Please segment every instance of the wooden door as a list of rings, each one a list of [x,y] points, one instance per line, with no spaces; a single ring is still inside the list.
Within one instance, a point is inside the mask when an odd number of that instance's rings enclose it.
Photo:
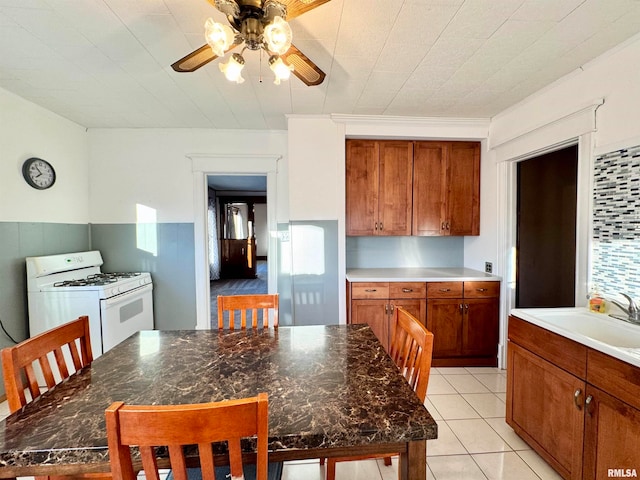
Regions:
[[[447,151],[445,142],[415,142],[414,147],[413,209],[412,223],[413,223],[413,236],[433,236],[446,234],[442,227],[445,213],[445,201],[446,192],[445,179],[445,167]]]
[[[584,480],[590,480],[594,479],[603,480],[614,476],[621,477],[631,477],[635,468],[635,476],[640,475],[640,451],[638,447],[640,436],[640,410],[631,406],[593,386],[587,385],[587,398],[591,398],[590,404],[586,406],[584,472]],[[610,474],[610,469],[615,471],[616,475]]]
[[[378,220],[378,211],[379,199],[378,195],[379,185],[379,144],[375,141],[353,140],[346,140],[346,234],[353,236],[367,236],[376,234],[376,228]]]
[[[451,235],[464,236],[479,235],[480,175],[480,153],[479,142],[450,142],[449,146],[447,179],[448,193],[446,207],[446,215],[447,233]]]
[[[429,299],[427,302],[427,329],[431,331],[434,335],[433,358],[441,358],[452,357],[461,355],[462,339],[462,319],[463,299]]]
[[[384,141],[379,143],[380,166],[378,218],[378,228],[374,230],[377,235],[394,236],[411,236],[412,206],[413,156],[413,143],[408,141]]]
[[[351,305],[351,324],[368,324],[387,351],[389,348],[389,317],[387,313],[388,304],[388,300],[379,299],[377,300],[352,300]]]
[[[507,407],[507,423],[539,453],[565,479],[577,480],[582,478],[584,419],[584,406],[585,382],[512,342],[508,343],[507,372],[508,376]]]
[[[485,299],[464,299],[464,306],[462,344],[462,353],[466,356],[497,357],[497,349],[499,337],[499,302],[497,298],[487,298]]]

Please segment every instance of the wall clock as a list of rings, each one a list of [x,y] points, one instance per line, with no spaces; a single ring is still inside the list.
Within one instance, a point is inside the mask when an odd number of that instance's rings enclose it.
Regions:
[[[50,188],[55,183],[56,177],[55,171],[52,165],[48,162],[39,158],[34,157],[26,160],[22,167],[22,171],[24,179],[31,187],[42,190]]]

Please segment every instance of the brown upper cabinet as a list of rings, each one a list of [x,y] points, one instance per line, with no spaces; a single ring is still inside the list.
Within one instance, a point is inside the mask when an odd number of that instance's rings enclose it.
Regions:
[[[413,142],[398,141],[349,140],[346,144],[346,212],[347,234],[355,236],[368,236],[379,235],[396,236],[411,235],[412,188],[413,170]]]
[[[479,142],[414,142],[413,214],[413,236],[466,236],[479,235],[480,151]]]
[[[346,229],[349,236],[396,235],[406,236],[457,235],[479,235],[480,147],[479,142],[455,142],[363,140],[346,140]]]

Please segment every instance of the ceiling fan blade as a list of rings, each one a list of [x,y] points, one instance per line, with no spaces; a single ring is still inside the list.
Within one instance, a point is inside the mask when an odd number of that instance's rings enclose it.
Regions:
[[[171,65],[174,71],[179,72],[193,72],[208,63],[217,58],[208,44],[206,44],[182,58]],[[225,53],[236,47],[240,43],[234,43],[227,49]]]
[[[281,56],[285,63],[294,66],[293,74],[295,75],[308,86],[313,86],[321,84],[325,77],[325,73],[313,62],[296,47],[293,44],[288,51]]]
[[[283,4],[287,7],[287,16],[286,20],[288,21],[304,13],[324,4],[329,2],[331,0],[277,0]]]

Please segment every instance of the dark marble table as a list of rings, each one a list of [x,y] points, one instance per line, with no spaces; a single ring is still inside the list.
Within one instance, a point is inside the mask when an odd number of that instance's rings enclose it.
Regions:
[[[400,374],[367,325],[337,326],[283,327],[277,330],[223,332],[213,331],[144,331],[131,337],[94,361],[90,367],[84,369],[0,423],[0,477],[64,474],[109,471],[104,411],[115,400],[133,404],[173,404],[205,402],[252,396],[262,391],[269,394],[270,437],[270,460],[287,460],[372,453],[400,452],[400,478],[415,480],[426,478],[426,440],[437,437],[436,423]]]

